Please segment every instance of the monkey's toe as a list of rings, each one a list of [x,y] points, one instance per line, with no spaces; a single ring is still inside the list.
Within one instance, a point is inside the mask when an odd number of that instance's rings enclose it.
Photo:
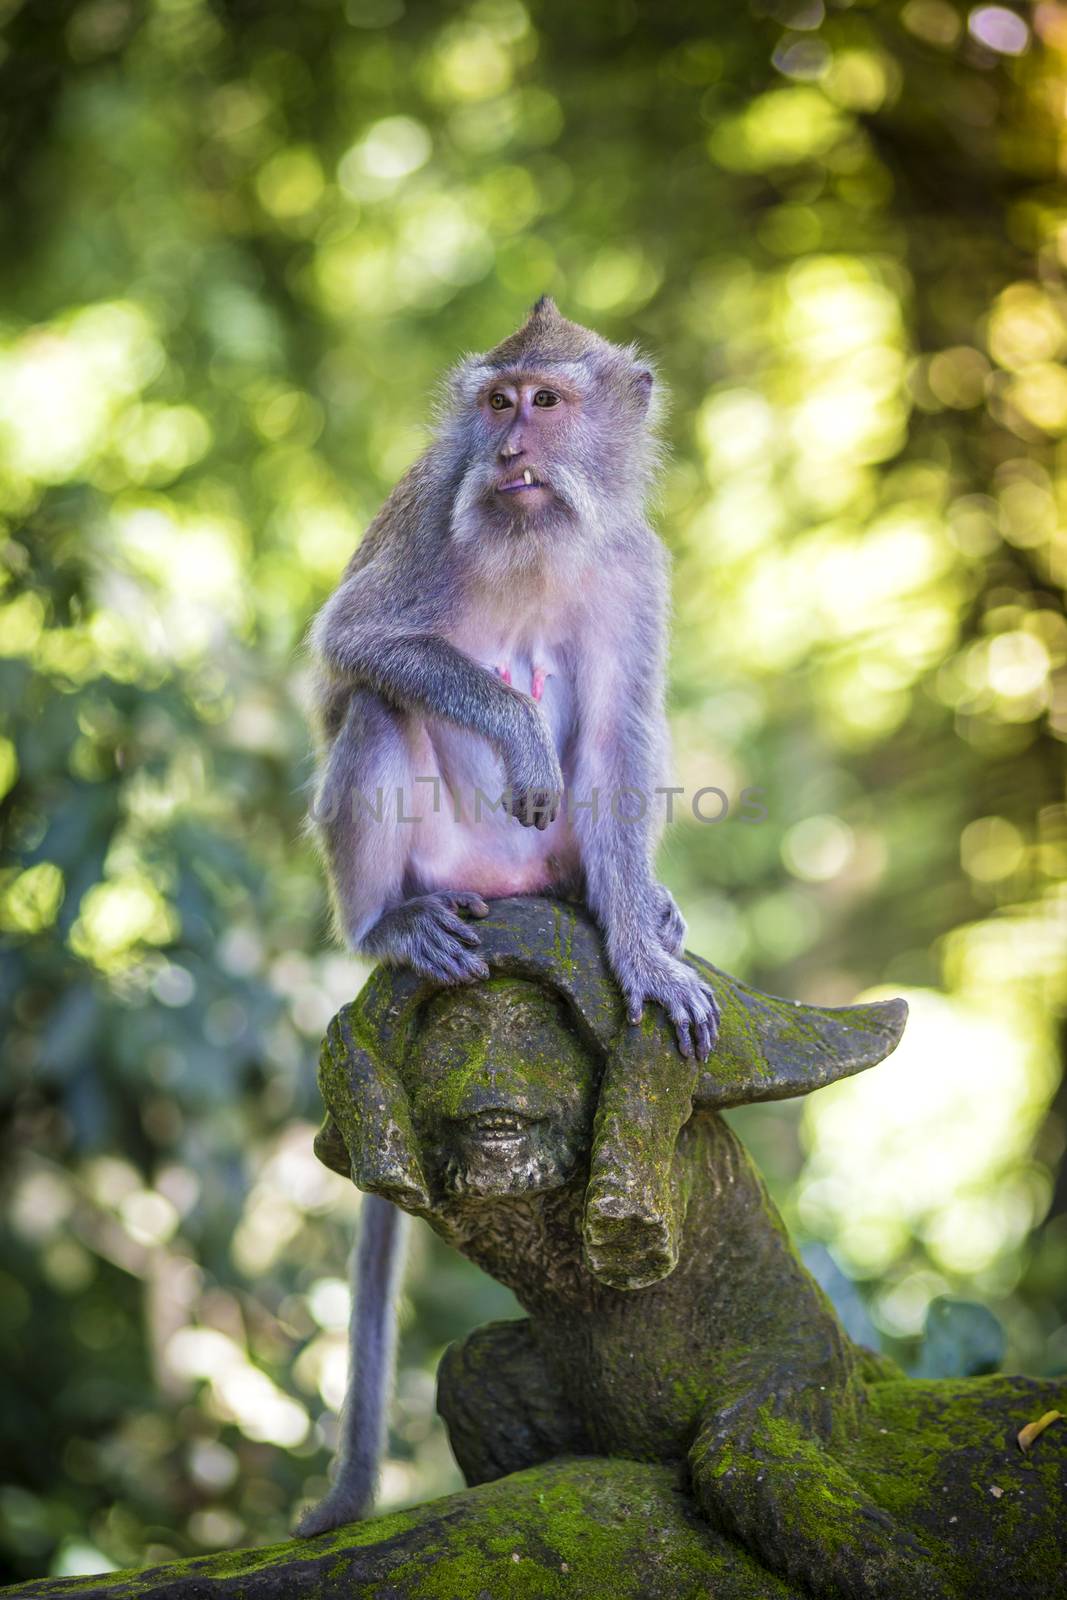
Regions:
[[[455,943],[449,944],[443,941],[435,945],[425,944],[412,958],[412,965],[424,976],[436,982],[449,985],[482,980],[489,976],[489,968],[484,959],[473,951]]]
[[[407,916],[401,959],[421,974],[436,982],[448,985],[484,979],[489,975],[488,966],[479,953],[480,942],[478,934],[458,913],[458,909],[468,909],[466,902],[470,902],[471,913],[478,916],[477,906],[483,906],[486,914],[489,908],[480,896],[464,891],[454,893],[442,891],[424,896],[404,908]]]
[[[718,1033],[719,1008],[711,991],[692,968],[675,958],[665,955],[660,959],[647,962],[623,984],[629,1019],[632,1024],[639,1023],[645,1004],[650,1001],[660,1005],[672,1023],[680,1053],[687,1058],[695,1053],[701,1061],[706,1060],[714,1045]]]
[[[464,911],[476,918],[483,918],[489,915],[489,906],[482,896],[475,892],[463,891],[454,891],[445,896],[454,911]]]

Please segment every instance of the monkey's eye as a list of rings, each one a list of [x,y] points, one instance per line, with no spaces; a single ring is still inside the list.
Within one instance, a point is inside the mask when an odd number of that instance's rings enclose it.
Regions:
[[[560,396],[552,391],[543,389],[536,392],[533,398],[533,404],[538,407],[549,408],[556,406],[560,403]]]
[[[489,404],[493,410],[500,411],[509,407],[511,402],[507,395],[502,392],[498,391],[490,395]]]

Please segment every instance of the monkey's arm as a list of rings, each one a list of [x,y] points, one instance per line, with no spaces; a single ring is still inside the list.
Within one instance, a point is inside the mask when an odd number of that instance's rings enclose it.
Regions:
[[[499,752],[510,797],[507,809],[522,823],[544,829],[557,813],[563,782],[551,729],[536,702],[469,657],[434,630],[432,620],[412,614],[409,620],[382,622],[377,617],[389,614],[389,596],[367,568],[350,576],[320,614],[313,633],[314,645],[328,676],[371,688],[390,704],[446,720],[484,738]]]
[[[604,599],[599,612],[604,622],[579,642],[576,669],[580,710],[568,811],[580,844],[588,902],[604,933],[609,961],[623,991],[631,1022],[639,1021],[646,1001],[660,1003],[672,1019],[682,1053],[708,1057],[719,1018],[714,996],[695,971],[665,948],[664,923],[678,917],[673,902],[653,877],[653,862],[666,742],[662,659],[665,628],[665,583],[662,564],[652,547],[641,568],[630,564],[627,586]],[[680,932],[675,921],[673,937],[680,943]]]

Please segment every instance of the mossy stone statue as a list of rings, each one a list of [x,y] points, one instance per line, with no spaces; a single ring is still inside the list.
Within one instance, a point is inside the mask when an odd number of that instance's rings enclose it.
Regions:
[[[529,1318],[482,1328],[445,1354],[437,1402],[468,1484],[481,1484],[566,1455],[687,1463],[689,1491],[708,1521],[802,1591],[829,1596],[946,1596],[958,1591],[964,1530],[937,1495],[903,1513],[906,1489],[889,1487],[900,1461],[882,1416],[892,1406],[895,1432],[919,1430],[956,1402],[954,1386],[908,1383],[891,1364],[853,1345],[797,1255],[754,1167],[720,1111],[728,1106],[801,1094],[874,1065],[896,1047],[907,1015],[901,1000],[829,1010],[761,996],[702,962],[723,1009],[719,1044],[706,1066],[680,1057],[664,1017],[650,1013],[640,1028],[626,1027],[592,920],[578,907],[543,899],[501,901],[479,929],[491,978],[470,989],[431,990],[413,975],[380,971],[330,1028],[320,1077],[329,1117],[318,1147],[323,1159],[418,1215],[517,1295]],[[1062,1442],[1050,1441],[1031,1465],[1032,1546],[984,1554],[985,1577],[1002,1556],[1015,1582],[1041,1549],[1063,1554],[1063,1529],[1042,1518],[1041,1470],[1064,1468]],[[1052,1402],[1055,1386],[995,1380],[967,1391],[1006,1401],[1005,1437]]]
[[[661,1015],[627,1027],[593,924],[579,906],[535,898],[501,901],[478,927],[491,976],[479,985],[441,991],[405,971],[380,969],[330,1026],[319,1074],[328,1117],[315,1146],[323,1161],[414,1214],[516,1293],[528,1318],[485,1326],[445,1353],[437,1401],[469,1490],[444,1501],[272,1549],[181,1562],[148,1574],[52,1581],[10,1593],[178,1597],[373,1596],[386,1600],[498,1600],[512,1596],[585,1600],[773,1600],[812,1595],[834,1600],[1067,1594],[1067,1422],[1053,1424],[1024,1455],[1017,1431],[1049,1409],[1067,1410],[1067,1379],[906,1380],[892,1364],[852,1344],[798,1257],[756,1171],[720,1110],[736,1104],[800,1095],[876,1064],[894,1049],[906,1021],[903,1001],[826,1010],[763,996],[690,956],[710,976],[723,1012],[720,1041],[708,1064],[682,1059]]]

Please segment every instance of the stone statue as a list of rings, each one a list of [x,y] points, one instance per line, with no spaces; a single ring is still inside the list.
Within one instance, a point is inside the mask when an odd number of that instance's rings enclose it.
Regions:
[[[796,1255],[765,1188],[721,1111],[729,1106],[802,1094],[878,1063],[897,1045],[906,1017],[902,1001],[827,1010],[770,998],[715,972],[723,1019],[717,1048],[705,1065],[681,1058],[663,1017],[628,1027],[593,924],[578,906],[535,898],[499,901],[478,930],[491,975],[476,985],[441,990],[406,970],[380,969],[330,1026],[319,1074],[328,1115],[315,1148],[327,1164],[414,1214],[517,1293],[529,1317],[482,1327],[444,1356],[438,1404],[470,1488],[446,1499],[273,1547],[202,1555],[147,1571],[42,1580],[4,1592],[14,1600],[373,1600],[856,1600],[1025,1595],[1037,1600],[1067,1600],[1067,1419],[1049,1426],[1024,1454],[1018,1432],[1053,1409],[1067,1413],[1067,1379],[907,1380],[890,1362],[852,1344]]]
[[[893,1363],[853,1344],[794,1250],[764,1185],[721,1111],[731,1105],[796,1096],[872,1066],[895,1049],[907,1015],[902,1000],[827,1010],[763,996],[690,956],[721,1000],[719,1045],[706,1065],[683,1059],[660,1015],[628,1027],[593,924],[578,906],[535,898],[497,902],[479,930],[491,977],[476,985],[442,990],[408,972],[382,968],[330,1026],[319,1075],[328,1116],[315,1148],[326,1163],[417,1216],[516,1294],[529,1317],[483,1327],[447,1352],[439,1373],[438,1406],[468,1484],[482,1484],[567,1455],[687,1463],[689,1490],[706,1519],[803,1592],[837,1600],[958,1595],[964,1529],[935,1480],[902,1489],[899,1434],[928,1427],[958,1399],[959,1384],[906,1381]],[[1001,1378],[966,1382],[981,1417],[975,1445],[1005,1438],[1051,1404],[1054,1385]],[[1032,1538],[1056,1546],[1062,1583],[1063,1529],[1043,1524],[1040,1492],[1027,1505]],[[1064,1453],[1044,1452],[1062,1474]]]

